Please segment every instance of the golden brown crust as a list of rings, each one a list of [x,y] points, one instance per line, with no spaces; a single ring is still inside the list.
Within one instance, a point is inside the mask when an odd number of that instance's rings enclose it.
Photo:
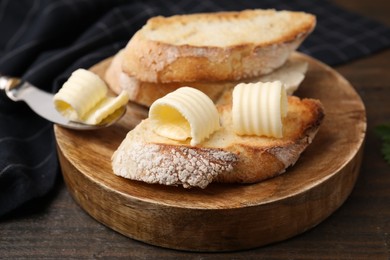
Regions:
[[[156,100],[177,89],[184,86],[189,86],[200,90],[210,97],[214,102],[221,101],[221,96],[229,94],[227,90],[231,89],[239,83],[244,82],[265,82],[279,80],[283,82],[288,94],[291,95],[296,90],[303,79],[307,69],[307,62],[297,59],[293,54],[284,65],[273,72],[263,76],[251,78],[241,81],[200,82],[183,82],[161,83],[143,82],[122,72],[123,50],[115,55],[106,72],[104,79],[115,93],[119,94],[125,89],[129,95],[129,99],[134,102],[148,107]]]
[[[188,15],[175,15],[170,17],[156,16],[148,20],[148,24],[151,30],[157,30],[164,26],[171,28],[170,26],[175,26],[178,24],[196,23],[200,21],[215,22],[225,22],[227,21],[235,23],[239,20],[245,20],[249,21],[261,16],[268,18],[274,16],[278,11],[271,9],[247,9],[249,10],[237,11],[224,11],[211,13],[199,13]],[[295,36],[305,31],[309,31],[313,29],[313,23],[315,23],[315,16],[302,12],[280,11],[278,13],[285,13],[289,15],[289,21],[306,19],[308,20],[303,20],[299,27],[292,27],[288,28],[288,31],[274,39],[273,41],[263,42],[263,45],[273,44],[277,42],[285,42],[292,41],[297,37]]]
[[[108,85],[115,93],[119,94],[122,90],[126,90],[129,95],[130,100],[139,104],[149,107],[154,101],[179,88],[185,86],[193,87],[200,90],[210,97],[215,103],[225,90],[235,86],[236,82],[223,81],[221,82],[181,82],[161,83],[143,82],[122,72],[123,54],[123,49],[115,55],[106,72],[104,78]]]
[[[301,43],[313,29],[316,21],[314,16],[306,13],[268,10],[248,10],[240,12],[227,12],[208,14],[199,14],[169,17],[169,18],[158,17],[150,19],[146,25],[134,35],[125,48],[124,56],[123,71],[129,75],[141,81],[161,83],[177,82],[212,81],[234,81],[266,74],[283,65],[289,56]],[[175,39],[168,38],[169,32],[163,34],[168,40],[163,37],[154,37],[153,31],[168,30],[173,23],[177,26],[192,26],[203,21],[210,23],[216,22],[220,23],[228,21],[233,23],[247,20],[255,23],[258,16],[264,16],[274,20],[267,29],[267,34],[274,35],[273,28],[277,27],[279,32],[274,38],[256,39],[243,37],[242,41],[234,41],[229,44],[208,43],[209,37],[202,35],[198,37],[203,40],[204,44],[200,45],[196,42],[192,43],[192,38],[177,45]],[[225,33],[224,38],[231,39],[229,33]],[[287,18],[279,20],[279,14]],[[285,22],[281,25],[277,26],[281,21]]]

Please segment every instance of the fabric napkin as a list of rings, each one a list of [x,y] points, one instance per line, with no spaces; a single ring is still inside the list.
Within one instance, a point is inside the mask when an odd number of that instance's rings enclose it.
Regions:
[[[390,46],[390,29],[375,21],[344,10],[328,1],[283,1],[279,0],[247,1],[204,1],[186,0],[180,1],[158,0],[128,1],[110,0],[22,0],[15,1],[5,0],[0,2],[0,73],[25,78],[37,86],[49,92],[56,92],[73,71],[78,68],[87,68],[114,54],[125,45],[134,33],[152,16],[230,10],[241,10],[251,8],[270,8],[311,12],[317,16],[317,26],[314,32],[308,37],[299,50],[330,65],[341,64],[376,52]],[[60,175],[52,124],[34,114],[24,103],[10,101],[1,90],[0,93],[0,216],[12,211],[32,199],[46,195],[54,186],[55,181]]]

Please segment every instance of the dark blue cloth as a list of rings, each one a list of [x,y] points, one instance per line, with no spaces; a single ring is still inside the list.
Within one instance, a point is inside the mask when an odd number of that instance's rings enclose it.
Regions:
[[[374,21],[346,11],[326,1],[283,1],[279,0],[247,1],[199,1],[187,0],[179,1],[157,0],[129,1],[111,0],[0,0],[0,73],[25,78],[44,90],[55,92],[76,68],[87,68],[112,55],[125,46],[130,38],[151,16],[229,10],[239,10],[251,8],[269,8],[305,11],[317,15],[317,27],[302,45],[299,50],[330,65],[341,64],[370,54],[390,46],[390,29]],[[54,184],[60,173],[57,157],[52,125],[34,114],[25,104],[10,101],[4,93],[0,93],[0,216],[17,208],[31,199],[43,196],[53,189]]]

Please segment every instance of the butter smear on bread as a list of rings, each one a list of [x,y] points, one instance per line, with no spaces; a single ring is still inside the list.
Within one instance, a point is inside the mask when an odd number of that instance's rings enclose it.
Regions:
[[[54,95],[54,104],[56,109],[65,117],[70,120],[87,124],[95,125],[100,123],[105,118],[127,103],[129,99],[127,92],[123,91],[116,97],[111,97],[107,96],[108,88],[106,84],[99,76],[92,72],[84,69],[79,69],[74,71],[68,80],[63,85],[59,92]]]
[[[154,130],[157,134],[174,140],[183,141],[191,138],[190,144],[194,146],[200,143],[206,139],[220,127],[218,112],[212,100],[204,93],[194,88],[188,87],[182,87],[155,101],[150,108],[149,113],[149,118],[154,122],[155,126]]]

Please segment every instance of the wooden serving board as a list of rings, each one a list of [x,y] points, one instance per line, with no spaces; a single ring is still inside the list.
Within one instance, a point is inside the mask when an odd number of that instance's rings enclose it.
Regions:
[[[317,225],[341,206],[352,190],[358,175],[361,162],[366,126],[365,109],[361,99],[350,84],[338,73],[321,63],[305,55],[294,53],[295,58],[305,60],[310,64],[307,76],[296,95],[302,97],[319,98],[325,106],[326,117],[314,141],[302,155],[298,162],[283,175],[257,184],[243,185],[212,184],[205,189],[188,189],[147,184],[129,180],[116,176],[112,172],[110,158],[129,130],[146,115],[146,109],[129,103],[128,112],[124,119],[113,126],[106,129],[94,131],[75,131],[55,126],[59,157],[65,182],[69,191],[77,203],[96,220],[118,232],[131,238],[151,244],[174,249],[197,251],[226,251],[248,249],[287,239],[303,232]],[[105,60],[91,69],[102,75],[111,60]]]

